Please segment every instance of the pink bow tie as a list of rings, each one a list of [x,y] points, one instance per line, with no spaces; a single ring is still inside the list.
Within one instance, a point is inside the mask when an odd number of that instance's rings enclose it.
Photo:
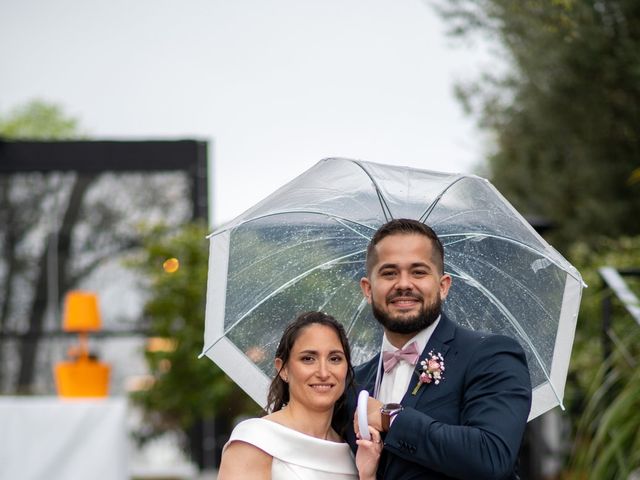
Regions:
[[[388,373],[397,365],[400,360],[403,360],[415,366],[419,358],[419,354],[415,340],[408,345],[408,346],[403,349],[399,349],[393,352],[387,351],[382,352],[383,358],[383,364],[384,372]]]

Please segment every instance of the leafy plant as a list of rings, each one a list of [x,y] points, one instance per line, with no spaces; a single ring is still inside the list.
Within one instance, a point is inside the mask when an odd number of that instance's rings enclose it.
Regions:
[[[601,343],[602,305],[605,296],[612,293],[604,288],[597,269],[606,265],[620,269],[640,266],[640,236],[615,240],[602,240],[594,248],[582,243],[576,244],[572,250],[572,256],[590,287],[585,290],[572,357],[567,392],[567,401],[575,427],[574,442],[566,473],[566,478],[591,479],[628,478],[629,474],[640,467],[640,328],[629,315],[619,302],[613,302],[612,316],[614,320],[609,333],[614,346],[610,358],[604,359]],[[637,292],[640,285],[640,280],[627,277],[627,284]]]
[[[587,479],[608,479],[629,478],[630,473],[640,467],[640,369],[637,364],[640,356],[630,357],[628,352],[640,341],[640,333],[637,328],[635,333],[627,337],[624,345],[614,351],[610,359],[604,363],[594,376],[591,388],[588,394],[589,401],[579,422],[572,457],[570,461],[568,478]]]
[[[143,255],[132,263],[133,267],[145,275],[148,283],[149,298],[145,306],[151,336],[166,339],[162,344],[164,348],[146,350],[145,355],[153,379],[149,388],[132,394],[133,401],[142,407],[147,416],[149,428],[143,435],[148,437],[172,429],[187,431],[198,419],[206,419],[222,413],[229,418],[258,409],[255,405],[217,366],[207,359],[198,359],[203,343],[208,244],[206,238],[207,229],[201,224],[189,224],[177,230],[171,230],[165,227],[154,227],[145,235]]]

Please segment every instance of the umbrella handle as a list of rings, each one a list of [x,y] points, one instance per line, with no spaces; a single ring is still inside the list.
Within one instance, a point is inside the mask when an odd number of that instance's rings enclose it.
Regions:
[[[368,423],[368,402],[369,394],[367,390],[363,390],[359,392],[357,407],[358,424],[361,438],[367,440],[371,440],[371,436],[369,432]]]

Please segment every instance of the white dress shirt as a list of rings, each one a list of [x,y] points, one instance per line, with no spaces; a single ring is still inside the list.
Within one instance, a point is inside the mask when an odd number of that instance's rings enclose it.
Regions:
[[[378,397],[378,400],[384,404],[389,403],[400,403],[409,386],[413,382],[417,382],[418,378],[417,374],[415,373],[420,361],[423,360],[422,353],[440,320],[440,315],[430,326],[421,331],[402,346],[403,349],[414,340],[417,345],[417,349],[421,356],[415,366],[403,360],[400,361],[391,372],[383,374]],[[383,337],[382,347],[382,351],[387,351],[394,352],[398,349],[389,342],[385,334]]]

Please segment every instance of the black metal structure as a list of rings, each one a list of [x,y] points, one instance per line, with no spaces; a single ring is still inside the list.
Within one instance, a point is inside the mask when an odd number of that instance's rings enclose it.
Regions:
[[[186,171],[192,180],[193,212],[194,219],[208,219],[208,197],[207,174],[208,145],[206,141],[191,140],[117,141],[109,140],[93,141],[89,140],[71,141],[9,141],[0,138],[0,174],[9,174],[33,172],[71,171],[81,174],[96,174],[108,172],[143,172]]]
[[[4,140],[0,138],[0,175],[36,172],[74,172],[80,175],[96,175],[104,173],[122,173],[129,172],[154,173],[172,171],[184,172],[190,177],[193,208],[193,219],[208,220],[208,180],[207,176],[208,148],[207,142],[195,140],[116,141],[112,140],[26,141]],[[25,355],[31,357],[43,332],[37,328],[19,335],[25,344],[29,344]],[[32,367],[21,378],[21,385],[29,386],[32,375]],[[13,332],[0,332],[0,338],[14,336]]]
[[[138,141],[116,140],[85,140],[51,141],[9,140],[0,138],[0,176],[31,173],[74,172],[80,179],[93,177],[106,173],[139,173],[184,172],[190,180],[191,187],[192,215],[194,220],[208,221],[208,143],[200,140],[144,140]],[[35,352],[43,336],[62,336],[67,334],[61,331],[42,331],[42,320],[31,322],[29,329],[23,332],[0,331],[0,341],[8,339],[18,340],[21,344],[20,355],[26,368],[21,371],[19,385],[28,389],[33,377]],[[194,456],[202,468],[206,458],[216,458],[213,446],[205,449],[206,437],[200,433],[191,439]],[[146,335],[145,330],[138,328],[124,331],[104,330],[96,334],[101,337]]]

